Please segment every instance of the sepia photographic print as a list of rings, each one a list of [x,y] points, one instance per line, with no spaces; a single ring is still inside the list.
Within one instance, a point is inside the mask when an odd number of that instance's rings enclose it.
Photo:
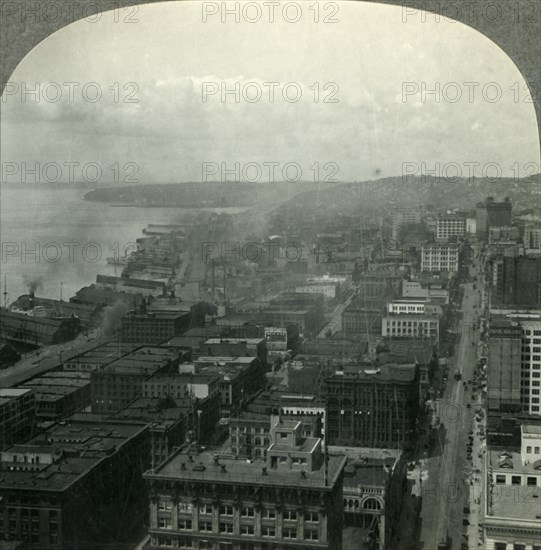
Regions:
[[[0,550],[541,550],[541,176],[540,161],[541,0],[269,1],[0,0]]]

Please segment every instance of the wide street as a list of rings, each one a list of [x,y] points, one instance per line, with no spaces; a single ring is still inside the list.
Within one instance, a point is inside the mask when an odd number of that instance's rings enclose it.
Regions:
[[[468,474],[469,466],[465,459],[469,433],[472,429],[475,411],[475,406],[472,402],[472,380],[477,358],[479,334],[477,319],[479,314],[480,295],[479,290],[474,290],[473,283],[465,283],[462,307],[463,317],[459,324],[460,342],[449,362],[449,376],[443,397],[439,402],[438,407],[441,425],[437,432],[433,453],[425,462],[426,472],[422,475],[421,488],[422,498],[420,548],[428,550],[437,550],[439,543],[446,541],[449,535],[449,550],[459,550],[467,540],[462,534],[466,529],[463,525],[463,509],[469,503],[469,481]],[[461,380],[455,380],[454,375],[458,370],[461,374]]]
[[[10,367],[0,371],[0,388],[7,388],[15,386],[29,379],[59,367],[65,361],[106,341],[109,338],[103,337],[98,337],[95,331],[82,333],[74,340],[62,344],[52,345],[24,354],[16,364]]]

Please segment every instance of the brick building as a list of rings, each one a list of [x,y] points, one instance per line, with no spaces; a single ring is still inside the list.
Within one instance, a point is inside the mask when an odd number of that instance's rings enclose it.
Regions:
[[[174,312],[161,311],[157,312],[131,312],[120,320],[122,339],[125,342],[134,342],[159,344],[171,339],[181,334],[191,328],[192,318],[192,312]]]
[[[125,540],[139,529],[143,519],[139,511],[144,504],[144,487],[142,475],[146,462],[146,424],[114,421],[79,420],[55,425],[39,436],[22,445],[13,446],[1,453],[0,468],[2,495],[0,502],[0,539],[27,540],[27,548],[38,550],[97,550],[111,548],[111,542],[120,548]]]
[[[159,468],[145,474],[150,490],[150,541],[147,548],[151,550],[172,546],[205,548],[215,550],[226,548],[233,550],[298,550],[310,548],[317,549],[342,550],[342,493],[345,456],[325,454],[320,439],[303,437],[299,431],[300,422],[293,425],[276,423],[273,427],[266,460],[246,461],[234,459],[230,453],[205,451],[195,448],[182,449]]]
[[[30,436],[35,420],[35,396],[32,388],[0,388],[0,450],[16,442],[24,440]]]
[[[191,363],[185,363],[180,366],[180,374],[219,378],[220,398],[220,413],[222,417],[227,417],[237,412],[243,404],[264,387],[266,383],[265,372],[261,363],[257,357],[214,357],[202,356]]]
[[[327,379],[326,390],[326,436],[330,445],[347,445],[365,447],[376,447],[399,448],[406,444],[415,425],[419,407],[419,368],[415,365],[400,365],[386,364],[378,368],[364,369],[349,367],[335,373]]]
[[[144,346],[108,364],[103,369],[91,371],[91,400],[92,412],[99,413],[111,413],[127,407],[134,400],[143,396],[143,382],[158,372],[175,372],[178,367],[179,355],[177,349],[154,346]]]
[[[24,388],[30,388],[34,390],[36,406],[35,412],[37,421],[54,421],[90,406],[91,402],[91,387],[90,372],[48,372],[41,376],[32,379],[19,387]]]

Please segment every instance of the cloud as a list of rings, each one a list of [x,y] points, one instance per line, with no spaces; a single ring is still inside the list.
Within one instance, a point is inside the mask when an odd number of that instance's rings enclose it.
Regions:
[[[105,163],[138,161],[144,181],[166,181],[199,180],[202,162],[298,162],[306,166],[333,161],[341,164],[340,178],[354,180],[372,177],[376,164],[384,175],[399,175],[404,161],[421,162],[449,158],[458,163],[474,159],[480,162],[539,162],[538,136],[533,105],[515,102],[509,87],[522,77],[506,56],[483,36],[465,25],[410,21],[403,25],[399,7],[363,3],[341,4],[342,23],[316,28],[310,21],[292,25],[224,25],[215,20],[204,26],[197,11],[186,2],[140,6],[138,25],[114,25],[105,18],[97,24],[76,23],[50,37],[29,54],[10,79],[17,83],[43,81],[74,82],[97,82],[103,97],[96,103],[79,100],[70,103],[67,93],[57,102],[23,102],[16,96],[9,96],[2,106],[2,159],[35,161],[101,159]],[[463,82],[480,81],[474,103],[465,96],[457,103],[421,93],[423,85],[429,90],[453,81],[463,88]],[[497,79],[504,93],[500,101],[492,103],[482,97],[483,84]],[[286,100],[282,92],[288,82],[290,93],[300,90],[301,98],[297,103]],[[237,85],[242,92],[239,102],[229,93],[223,103],[220,89],[233,90]],[[404,82],[412,82],[420,91],[403,98]],[[204,83],[217,91],[201,101]],[[269,101],[269,82],[277,82],[274,101]],[[262,98],[254,103],[246,100],[259,90]],[[62,65],[56,62],[58,51],[65,51]],[[339,103],[326,102],[334,96]]]

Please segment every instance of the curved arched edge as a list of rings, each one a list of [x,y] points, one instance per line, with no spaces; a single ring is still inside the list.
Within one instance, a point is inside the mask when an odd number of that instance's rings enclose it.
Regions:
[[[456,20],[480,32],[501,48],[515,64],[530,88],[537,119],[538,131],[541,144],[541,112],[540,99],[541,77],[541,6],[530,0],[492,0],[488,2],[471,2],[467,0],[379,0],[373,3],[401,6],[404,24],[411,17],[423,17],[423,12],[444,20]],[[74,2],[49,2],[42,0],[19,2],[15,0],[0,0],[0,85],[2,93],[16,67],[29,52],[51,34],[74,22],[113,10],[118,20],[127,23],[134,18],[137,5],[189,0],[78,0]],[[371,2],[374,0],[353,0],[361,2]]]

